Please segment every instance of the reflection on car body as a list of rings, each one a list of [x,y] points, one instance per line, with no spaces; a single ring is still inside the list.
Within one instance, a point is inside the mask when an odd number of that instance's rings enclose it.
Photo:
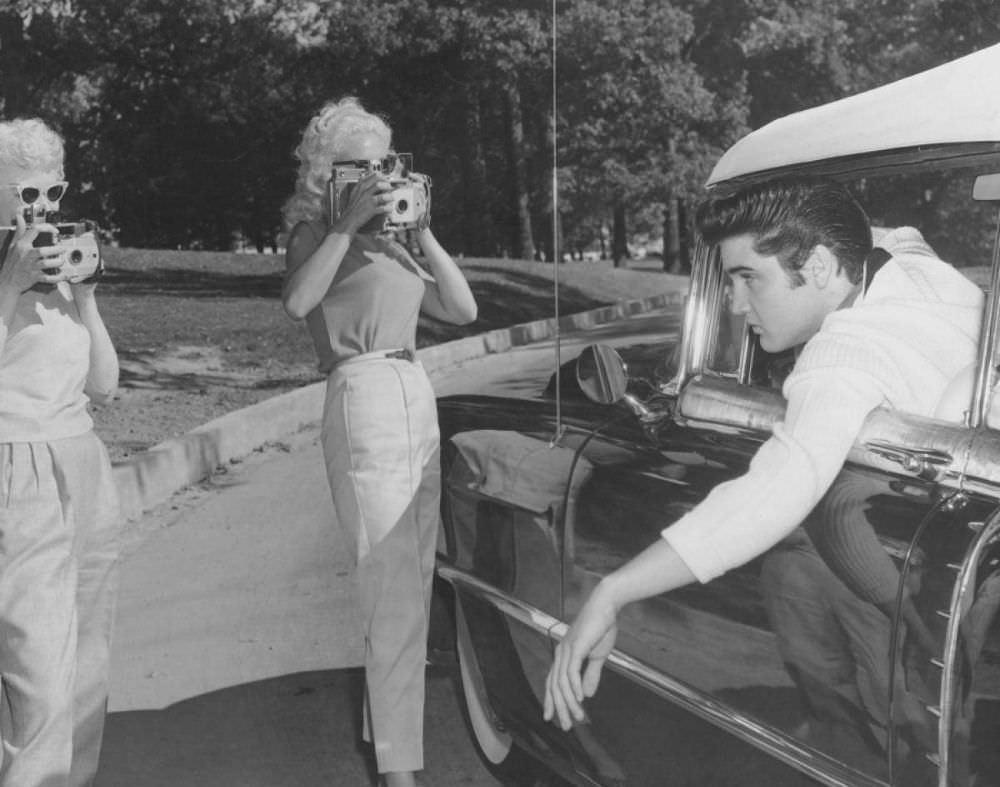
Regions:
[[[977,363],[961,376],[934,419],[877,409],[868,419],[839,478],[803,525],[763,556],[714,580],[627,606],[619,618],[617,643],[599,690],[586,704],[587,722],[566,733],[542,721],[540,697],[553,646],[597,582],[659,537],[662,528],[700,503],[711,488],[742,473],[785,409],[779,386],[793,358],[762,352],[752,332],[730,312],[718,254],[704,245],[698,249],[679,345],[651,347],[640,334],[631,348],[585,350],[575,394],[566,382],[531,399],[450,396],[439,403],[446,485],[439,573],[455,592],[464,688],[475,737],[500,774],[526,773],[535,763],[576,784],[1000,785],[1000,519],[1000,406],[991,407],[996,378],[1000,267],[995,252]],[[954,87],[974,79],[1000,88],[1000,47],[995,47],[879,90],[876,117],[865,95],[794,115],[749,135],[722,158],[708,186],[717,190],[786,173],[823,174],[847,180],[949,169],[968,175],[966,195],[1000,203],[1000,131],[995,112]],[[964,125],[907,123],[907,113],[940,103],[937,114],[946,117],[962,101]],[[557,421],[551,399],[561,396]]]

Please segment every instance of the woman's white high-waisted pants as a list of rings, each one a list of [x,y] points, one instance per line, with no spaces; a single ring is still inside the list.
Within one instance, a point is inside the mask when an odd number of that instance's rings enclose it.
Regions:
[[[97,771],[108,695],[108,668],[116,599],[121,525],[111,466],[105,447],[93,431],[76,437],[40,443],[0,443],[0,720],[0,787],[81,787],[91,784]]]
[[[365,639],[365,740],[373,742],[379,773],[423,769],[424,680],[427,632],[439,518],[440,483],[439,438],[434,391],[420,363],[371,354],[339,364],[328,377],[322,434],[323,450],[337,518],[351,540],[357,556],[356,580]]]

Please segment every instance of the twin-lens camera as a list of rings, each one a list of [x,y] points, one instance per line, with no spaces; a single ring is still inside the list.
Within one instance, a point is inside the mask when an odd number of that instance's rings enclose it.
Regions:
[[[431,182],[429,176],[412,172],[412,154],[392,154],[384,159],[342,161],[333,163],[329,186],[330,224],[342,215],[354,186],[363,178],[372,173],[381,174],[388,178],[391,185],[391,209],[388,214],[374,217],[361,231],[370,232],[411,229],[417,227],[429,209]]]

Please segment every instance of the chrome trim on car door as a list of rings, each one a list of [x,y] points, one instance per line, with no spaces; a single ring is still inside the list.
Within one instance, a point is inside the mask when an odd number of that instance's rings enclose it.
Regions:
[[[954,587],[946,631],[943,660],[946,668],[943,674],[940,695],[941,715],[938,730],[939,768],[939,787],[948,787],[950,775],[953,726],[953,711],[958,700],[956,686],[961,668],[959,644],[962,624],[975,595],[975,583],[983,552],[1000,535],[1000,511],[996,511],[989,519],[972,542],[962,563]]]
[[[983,462],[970,454],[975,434],[962,425],[917,416],[878,407],[867,418],[849,455],[849,462],[892,474],[933,480],[944,488],[959,489],[966,483],[975,483],[994,494],[1000,491],[996,460],[1000,460],[1000,441],[988,433],[978,439],[976,452],[990,451],[990,462]],[[708,375],[699,375],[689,381],[678,400],[677,421],[685,425],[732,434],[757,435],[761,440],[766,439],[776,423],[783,418],[786,404],[779,391],[743,385]]]
[[[872,440],[864,444],[865,449],[871,453],[891,462],[897,463],[906,471],[926,480],[937,480],[940,470],[953,464],[954,458],[951,454],[943,451],[895,444],[887,441]]]
[[[608,665],[621,675],[651,690],[663,698],[724,730],[735,737],[769,754],[785,764],[830,787],[887,787],[885,782],[868,776],[818,752],[800,745],[773,728],[741,713],[735,712],[712,697],[658,671],[615,648],[608,659]],[[472,594],[492,605],[505,615],[557,641],[564,637],[568,628],[566,623],[501,591],[470,574],[440,561],[437,568],[439,575],[455,587]]]

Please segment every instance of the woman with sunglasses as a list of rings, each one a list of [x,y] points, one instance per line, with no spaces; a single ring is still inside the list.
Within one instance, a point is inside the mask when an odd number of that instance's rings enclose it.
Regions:
[[[96,773],[104,723],[117,554],[118,508],[107,451],[94,432],[87,401],[110,402],[118,383],[118,360],[94,298],[94,281],[69,284],[60,270],[59,245],[35,246],[42,221],[58,208],[66,185],[63,179],[64,147],[61,137],[39,119],[19,119],[0,123],[0,677],[4,710],[0,715],[0,787],[59,787],[91,784]]]
[[[373,744],[378,770],[386,787],[411,787],[423,765],[424,677],[427,631],[439,517],[440,482],[439,439],[434,392],[420,363],[413,358],[419,313],[460,325],[476,319],[477,305],[463,274],[429,229],[429,208],[415,230],[427,269],[419,266],[404,248],[379,230],[392,204],[390,181],[377,168],[355,184],[336,218],[327,194],[334,162],[379,162],[390,156],[391,131],[383,119],[366,111],[354,97],[328,103],[310,122],[295,153],[300,163],[295,189],[283,212],[288,236],[283,303],[291,317],[306,320],[323,372],[328,374],[321,440],[337,518],[351,540],[356,556],[356,577],[365,641],[365,739]]]

